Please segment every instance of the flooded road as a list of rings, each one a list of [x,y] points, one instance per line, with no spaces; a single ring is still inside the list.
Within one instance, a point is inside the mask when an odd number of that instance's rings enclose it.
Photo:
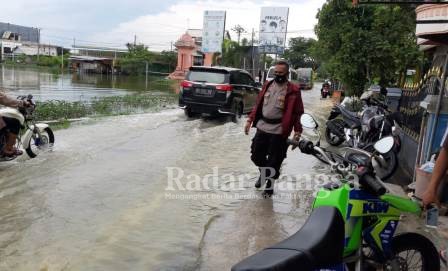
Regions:
[[[107,118],[78,125],[66,130],[57,131],[54,151],[32,160],[25,159],[0,166],[0,270],[226,270],[243,258],[286,237],[299,229],[308,215],[313,189],[289,192],[287,196],[263,200],[253,186],[259,172],[250,160],[249,149],[254,130],[249,137],[243,134],[244,120],[237,124],[217,119],[205,119],[186,120],[182,111],[175,109],[157,113]],[[285,175],[316,174],[325,172],[321,164],[312,157],[289,151],[283,169]],[[319,84],[312,91],[303,91],[306,112],[313,113],[321,124],[331,108],[330,100],[319,100]],[[179,177],[179,182],[170,182],[174,177]],[[209,183],[203,179],[216,181],[216,185]],[[235,175],[243,181],[235,182]]]
[[[154,94],[174,91],[173,90],[169,81],[160,76],[149,76],[147,82],[145,76],[125,76],[94,74],[62,73],[53,73],[44,69],[30,68],[26,68],[22,66],[8,66],[0,65],[0,88],[6,89],[10,95],[15,96],[32,94],[37,101],[59,100],[70,101],[89,101],[95,98],[117,96],[121,96],[143,92],[150,92]]]

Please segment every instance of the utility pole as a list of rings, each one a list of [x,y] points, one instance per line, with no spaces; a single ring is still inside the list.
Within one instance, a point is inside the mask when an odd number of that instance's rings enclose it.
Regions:
[[[134,35],[134,47],[136,47],[137,41],[137,35]]]
[[[145,80],[145,90],[149,89],[148,88],[148,63],[149,65],[148,61],[145,61],[146,65],[145,74],[146,75]]]
[[[252,48],[251,55],[251,63],[252,75],[254,79],[256,74],[255,69],[254,52],[254,34],[255,36],[254,28],[252,29],[251,46],[251,50]]]
[[[61,64],[62,62],[61,66],[61,70],[63,71],[64,67],[64,49],[62,46],[61,50],[62,48],[61,53]]]
[[[41,39],[40,34],[41,36],[40,32],[41,30],[42,29],[38,28],[38,43],[37,58],[37,62],[39,62],[40,46],[40,41]]]
[[[266,53],[264,53],[263,56],[263,82],[265,81],[267,76],[266,73],[266,67],[267,69],[266,64]]]
[[[170,53],[174,52],[173,51],[173,41],[171,41],[170,49]],[[171,63],[170,59],[168,59],[169,67],[169,71],[171,72],[172,71],[171,68]],[[169,54],[169,57],[171,57],[171,54]]]

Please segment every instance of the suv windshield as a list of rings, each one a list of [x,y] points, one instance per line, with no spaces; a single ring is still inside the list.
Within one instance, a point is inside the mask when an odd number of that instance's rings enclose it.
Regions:
[[[191,70],[187,77],[187,80],[197,82],[203,82],[208,83],[221,84],[226,83],[226,75],[227,74],[223,73],[208,71],[199,71],[193,70],[192,72]]]

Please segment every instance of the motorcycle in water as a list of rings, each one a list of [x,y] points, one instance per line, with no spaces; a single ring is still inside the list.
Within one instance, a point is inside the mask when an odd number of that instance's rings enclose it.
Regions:
[[[371,154],[371,159],[362,164],[354,164],[357,168],[355,178],[342,178],[339,183],[334,183],[326,185],[320,189],[313,204],[313,210],[307,221],[299,231],[287,239],[249,257],[232,267],[232,271],[274,271],[299,270],[304,271],[321,270],[332,271],[353,270],[357,271],[366,270],[380,270],[403,271],[411,270],[432,271],[440,271],[440,259],[437,249],[431,241],[421,234],[410,232],[395,234],[402,214],[407,213],[419,215],[422,209],[418,203],[409,199],[390,194],[382,182],[375,176],[371,161],[379,154],[389,152],[393,147],[394,139],[390,136],[381,139],[374,144],[375,152]],[[302,140],[298,142],[289,141],[293,145],[298,146],[303,153],[326,158],[326,152],[319,147],[319,142],[315,144],[310,141]],[[316,128],[317,124],[312,116],[304,114],[301,120],[303,128]]]
[[[22,146],[30,158],[34,158],[42,151],[50,149],[53,145],[55,141],[54,134],[48,124],[42,123],[35,123],[34,116],[34,112],[36,108],[36,105],[33,101],[32,94],[27,96],[19,96],[18,99],[27,101],[30,105],[26,107],[17,109],[13,108],[4,108],[0,109],[0,117],[7,117],[19,120],[21,126],[21,131],[18,136],[17,141],[17,145],[18,147]],[[0,132],[0,150],[3,150],[6,143],[7,136],[7,132],[4,130]],[[0,162],[13,160],[17,158],[17,156],[10,157],[2,156],[0,158]],[[22,130],[25,129],[24,134]]]

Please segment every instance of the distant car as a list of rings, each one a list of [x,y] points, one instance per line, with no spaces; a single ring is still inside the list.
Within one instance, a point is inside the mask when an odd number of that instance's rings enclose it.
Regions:
[[[299,85],[301,89],[304,89],[309,90],[313,89],[314,84],[313,81],[313,72],[312,68],[299,68],[298,70],[297,68],[298,79]]]
[[[255,105],[258,94],[261,89],[261,84],[254,81],[251,75],[246,71],[239,69],[224,67],[216,67],[194,66],[190,68],[185,80],[180,83],[179,106],[184,109],[185,113],[188,117],[193,117],[200,114],[217,115],[227,115],[231,116],[233,121],[237,120],[245,113],[250,112]]]
[[[298,76],[297,72],[295,70],[291,69],[290,68],[289,76],[288,80],[292,83],[299,85]],[[273,65],[268,71],[265,82],[274,80],[275,76],[275,68]]]

